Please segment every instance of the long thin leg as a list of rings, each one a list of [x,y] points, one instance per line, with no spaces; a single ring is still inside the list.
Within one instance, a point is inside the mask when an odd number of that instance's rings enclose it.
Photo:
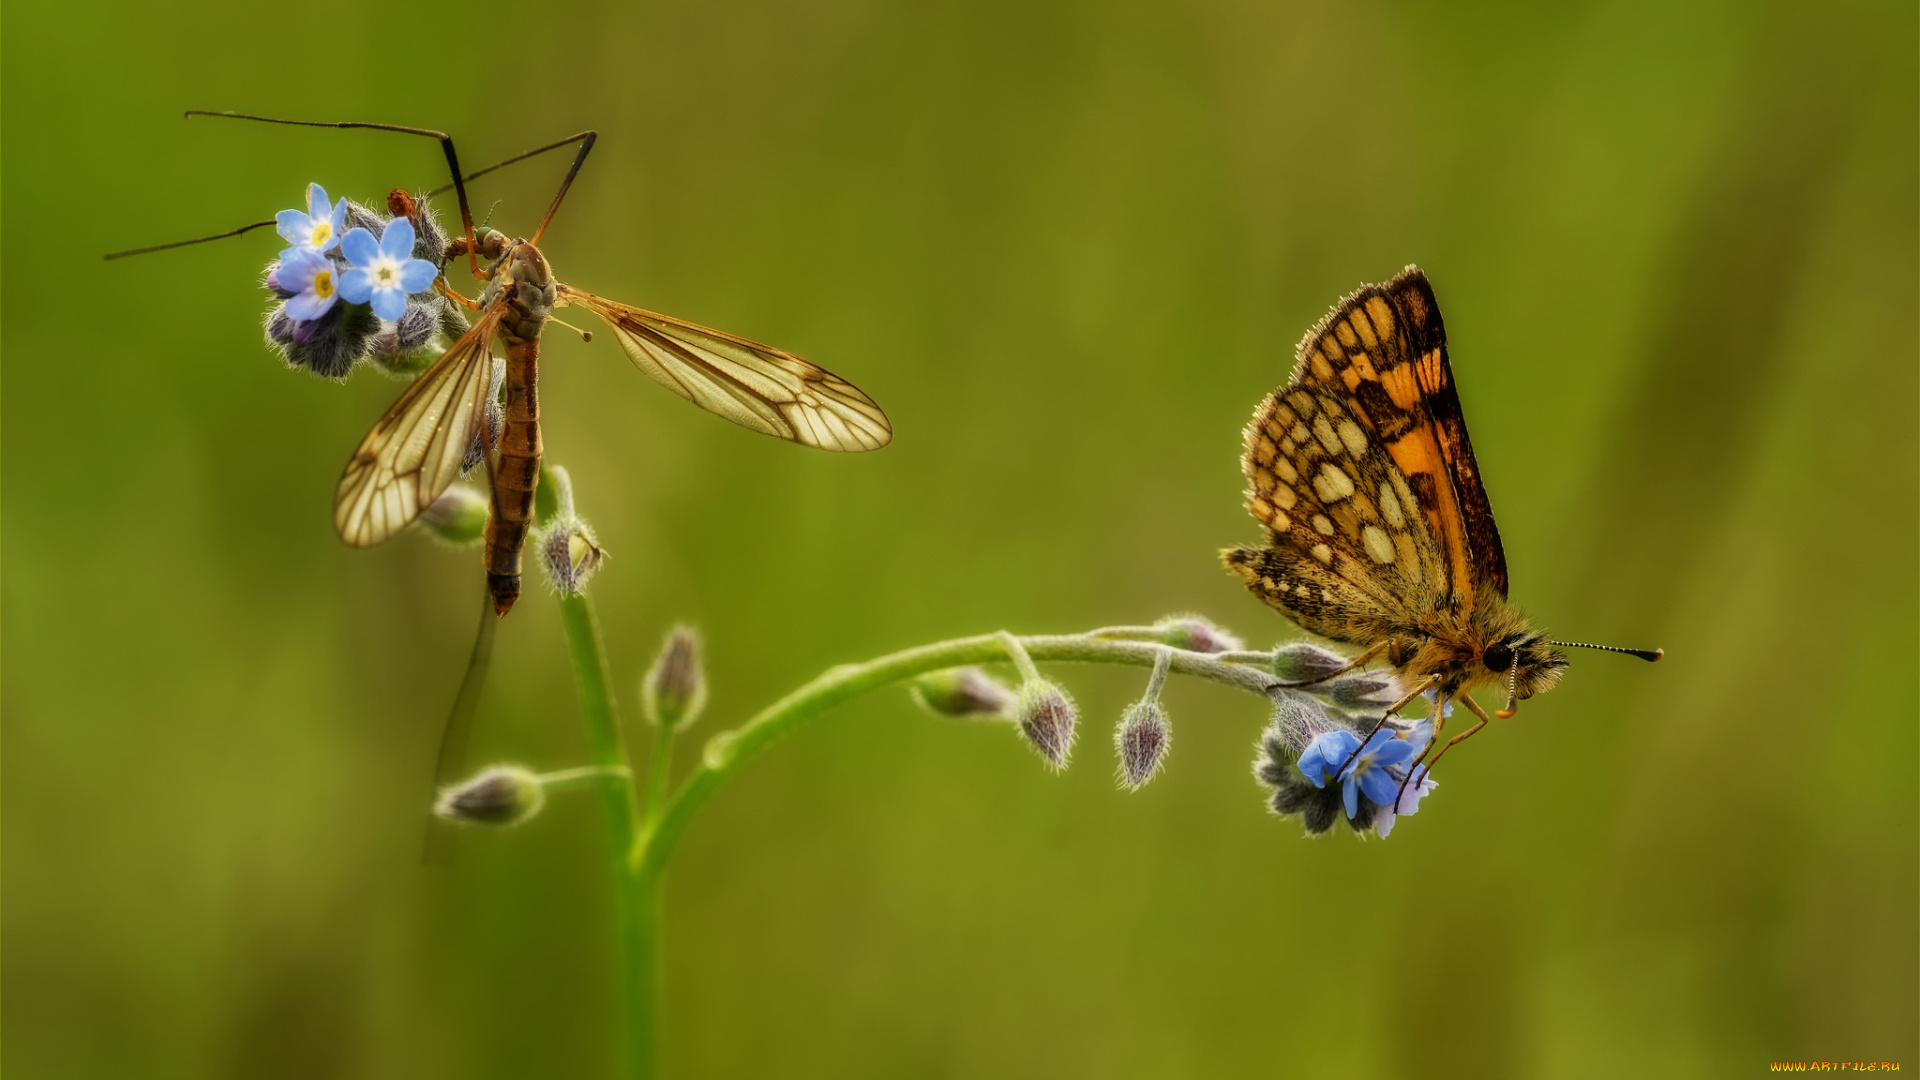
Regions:
[[[209,236],[105,254],[104,258],[110,260],[202,243],[240,235],[257,228],[276,225],[275,218],[249,224],[237,229]],[[464,175],[461,182],[468,182],[509,165],[582,140],[594,135],[591,131],[576,134],[514,156]],[[456,189],[456,184],[450,183],[428,191],[429,196],[439,195]],[[467,306],[475,307],[469,300]]]
[[[483,588],[483,608],[468,666],[444,727],[436,759],[434,797],[445,786],[456,781],[464,765],[466,746],[489,667],[498,620],[494,614],[491,593]],[[430,817],[423,852],[424,861],[433,863],[444,862],[451,842],[450,830]]]
[[[465,175],[464,180],[470,182],[482,176],[507,166],[552,150],[580,141],[596,134],[594,131],[582,132],[511,157]],[[426,193],[430,196],[441,194],[453,189],[453,184],[447,184]]]
[[[1458,699],[1464,704],[1479,718],[1479,722],[1465,732],[1454,737],[1441,747],[1421,769],[1420,763],[1416,762],[1409,766],[1407,775],[1400,787],[1400,793],[1404,793],[1407,784],[1418,775],[1423,779],[1431,773],[1433,767],[1450,748],[1475,734],[1490,722],[1490,718],[1471,696],[1463,693]],[[1397,792],[1396,797],[1396,807],[1400,796]],[[1436,738],[1440,730],[1436,726]]]
[[[557,211],[568,190],[597,139],[597,131],[589,130],[562,141],[561,145],[576,138],[582,140],[580,148],[549,209],[530,242],[537,245],[547,226]]]
[[[477,267],[477,256],[474,252],[474,234],[472,217],[456,152],[450,136],[436,130],[370,122],[324,122],[292,120],[231,112],[200,110],[187,110],[185,116],[203,116],[231,118],[286,125],[350,129],[382,130],[434,138],[439,141],[448,164],[460,205],[465,233],[468,244],[471,270],[476,278],[483,276]]]
[[[275,219],[268,219],[264,221],[255,222],[227,232],[199,238],[167,243],[105,254],[104,259],[111,260],[206,242],[241,235],[254,229],[277,224]]]
[[[1358,754],[1387,721],[1391,717],[1424,693],[1439,681],[1439,675],[1429,675],[1416,684],[1412,691],[1385,711],[1373,727],[1349,755],[1336,772],[1336,776],[1342,775]],[[1445,698],[1440,698],[1439,707],[1444,707]]]

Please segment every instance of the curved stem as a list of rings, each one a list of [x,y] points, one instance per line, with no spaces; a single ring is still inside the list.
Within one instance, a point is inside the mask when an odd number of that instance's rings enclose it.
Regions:
[[[775,703],[738,728],[713,736],[705,745],[698,766],[636,840],[630,856],[641,894],[656,896],[663,871],[696,814],[721,783],[781,737],[829,709],[855,696],[928,672],[965,665],[1008,661],[1009,639],[1034,660],[1117,664],[1152,668],[1166,645],[1068,634],[1016,637],[1002,633],[959,639],[911,649],[863,663],[834,668]],[[1266,697],[1285,684],[1274,675],[1247,665],[1224,663],[1213,655],[1171,649],[1170,671],[1204,678]]]

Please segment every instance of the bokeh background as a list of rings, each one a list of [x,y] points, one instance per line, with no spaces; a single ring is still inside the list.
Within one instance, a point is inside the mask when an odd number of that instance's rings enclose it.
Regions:
[[[478,559],[410,535],[363,553],[333,539],[327,505],[343,459],[401,386],[364,370],[342,387],[282,367],[259,340],[270,232],[121,263],[100,252],[218,231],[296,204],[309,179],[363,200],[445,181],[435,146],[405,137],[180,120],[189,106],[445,128],[474,167],[590,125],[602,139],[545,244],[560,275],[584,288],[793,348],[859,383],[889,410],[899,438],[882,454],[832,457],[751,435],[689,408],[634,372],[612,343],[550,334],[543,383],[550,459],[568,467],[612,560],[592,587],[630,723],[645,661],[676,619],[708,635],[714,732],[831,665],[963,633],[1066,631],[1198,610],[1266,645],[1293,633],[1217,566],[1215,551],[1257,535],[1240,506],[1239,430],[1306,330],[1342,293],[1418,261],[1434,279],[1520,605],[1561,636],[1669,649],[1661,666],[1584,653],[1562,686],[1449,758],[1439,793],[1385,844],[1271,818],[1249,773],[1262,705],[1211,685],[1174,684],[1171,768],[1138,796],[1115,791],[1107,731],[1143,681],[1138,670],[1060,671],[1085,708],[1078,760],[1056,777],[1006,729],[929,719],[897,691],[862,699],[778,748],[721,792],[684,847],[667,895],[666,1062],[671,1076],[1742,1076],[1778,1059],[1893,1060],[1917,1068],[1916,405],[1916,15],[1912,3],[1591,2],[1551,4],[783,0],[573,6],[74,2],[6,5],[0,49],[4,132],[4,1069],[10,1077],[599,1077],[614,1065],[612,934],[599,806],[573,796],[517,832],[466,838],[450,867],[422,867],[419,841],[436,737],[469,647]],[[472,758],[563,768],[586,755],[556,609],[535,592],[505,624]],[[565,165],[556,156],[473,185],[497,226],[530,230]]]

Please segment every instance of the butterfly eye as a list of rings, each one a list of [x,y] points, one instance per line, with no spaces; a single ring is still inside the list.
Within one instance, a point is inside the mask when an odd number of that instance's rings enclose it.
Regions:
[[[1488,646],[1483,655],[1483,661],[1487,668],[1496,671],[1506,671],[1513,662],[1513,654],[1511,649],[1505,642],[1497,642]]]

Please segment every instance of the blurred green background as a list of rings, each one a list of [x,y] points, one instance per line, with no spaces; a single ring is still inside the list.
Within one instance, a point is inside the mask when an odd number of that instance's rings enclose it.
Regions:
[[[861,458],[813,453],[740,431],[660,392],[605,339],[547,338],[545,437],[613,558],[592,586],[629,719],[644,662],[675,619],[708,634],[715,731],[831,665],[963,633],[1067,631],[1195,609],[1266,645],[1293,633],[1217,565],[1215,551],[1257,535],[1240,505],[1239,429],[1338,296],[1417,261],[1433,278],[1520,604],[1560,636],[1668,648],[1661,666],[1583,654],[1562,686],[1448,759],[1439,794],[1387,843],[1319,838],[1268,815],[1249,771],[1262,705],[1214,686],[1175,683],[1170,771],[1135,797],[1114,790],[1108,733],[1142,672],[1058,671],[1085,706],[1079,760],[1054,777],[1006,729],[929,720],[897,692],[861,700],[780,747],[723,791],[688,839],[667,892],[666,1061],[672,1076],[1738,1076],[1778,1059],[1892,1059],[1917,1069],[1916,574],[1916,15],[1912,3],[896,3],[813,0],[530,6],[11,4],[0,35],[4,141],[4,1067],[9,1077],[604,1077],[613,1063],[611,929],[600,807],[576,795],[520,831],[467,838],[447,869],[418,858],[435,741],[469,648],[478,560],[411,535],[363,553],[333,539],[327,507],[340,464],[401,387],[364,370],[342,387],[282,367],[259,340],[270,233],[114,264],[100,252],[218,231],[296,205],[309,179],[363,200],[444,182],[435,146],[401,136],[180,120],[188,107],[425,124],[453,132],[471,168],[590,125],[602,139],[544,246],[561,277],[590,290],[792,348],[859,383],[889,410],[897,442]],[[507,621],[471,756],[554,769],[586,757],[556,609],[536,590]],[[475,184],[497,226],[530,230],[565,165],[556,156]]]

